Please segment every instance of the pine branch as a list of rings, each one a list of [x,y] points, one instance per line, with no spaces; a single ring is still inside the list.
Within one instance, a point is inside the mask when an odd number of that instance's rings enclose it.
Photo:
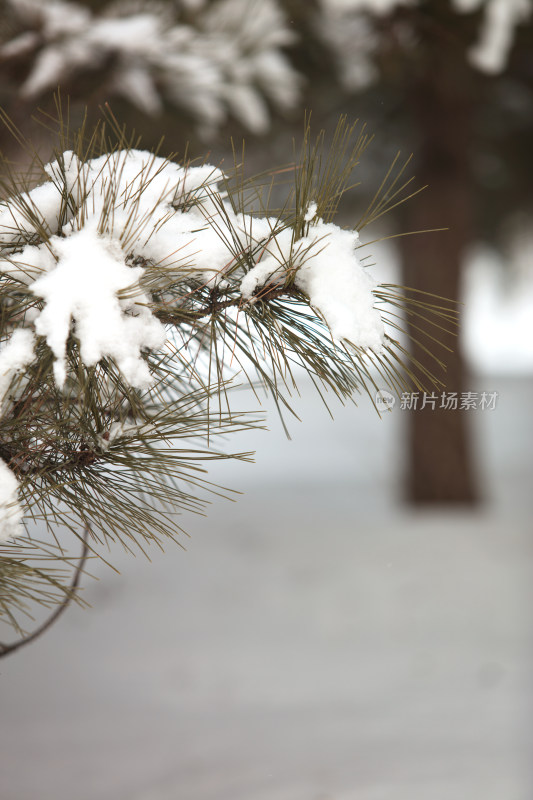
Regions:
[[[0,642],[0,658],[4,657],[33,642],[52,626],[64,612],[76,596],[84,566],[89,553],[88,539],[90,534],[90,530],[87,525],[84,530],[82,551],[65,598],[55,609],[53,613],[32,633],[19,639],[20,640],[10,643],[4,643]]]
[[[296,390],[295,367],[302,367],[326,404],[328,391],[344,402],[386,386],[396,392],[437,382],[422,365],[411,363],[395,332],[402,329],[402,313],[434,320],[435,330],[452,325],[455,314],[447,303],[393,286],[373,287],[359,258],[359,231],[336,227],[332,219],[370,140],[364,129],[341,120],[328,153],[323,132],[313,141],[308,122],[299,159],[292,169],[294,187],[284,208],[273,214],[267,203],[272,179],[264,175],[255,188],[239,167],[229,176],[206,164],[179,164],[142,150],[113,117],[91,130],[70,131],[59,106],[60,148],[49,163],[42,163],[37,186],[17,176],[3,178],[4,203],[0,205],[0,456],[0,538],[18,537],[23,509],[27,524],[43,522],[52,537],[58,530],[79,538],[79,530],[90,523],[94,554],[118,541],[127,550],[159,546],[184,534],[177,514],[203,513],[210,494],[231,495],[207,480],[209,461],[222,458],[250,460],[252,453],[226,454],[215,447],[216,438],[263,425],[261,419],[234,411],[231,387],[242,376],[256,391],[259,383],[271,393],[279,409],[291,411],[291,394]],[[0,562],[0,582],[4,579],[5,597],[0,609],[14,623],[27,598],[60,599],[66,589],[45,570],[41,575],[26,568],[25,552],[36,553],[31,539],[17,538],[18,550]],[[389,171],[361,223],[381,215],[401,198],[401,176]],[[24,588],[31,577],[37,580],[35,592]],[[286,168],[273,174],[285,181],[290,174]],[[438,334],[429,339],[428,349],[438,346]]]

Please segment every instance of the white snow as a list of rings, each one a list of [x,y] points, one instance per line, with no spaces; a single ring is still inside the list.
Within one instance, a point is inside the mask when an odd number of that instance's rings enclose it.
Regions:
[[[482,4],[484,0],[452,0],[453,4],[457,11],[464,13],[471,13],[479,8]]]
[[[531,375],[533,371],[533,273],[531,255],[531,242],[519,238],[518,243],[529,262],[521,275],[512,269],[516,264],[516,254],[506,253],[505,259],[487,246],[478,245],[470,252],[465,268],[463,283],[464,310],[462,327],[465,355],[476,372],[482,374],[493,373],[501,375]]]
[[[313,220],[316,215],[317,211],[317,206],[316,202],[311,202],[309,205],[305,215],[304,214],[304,219],[305,221],[309,221]]]
[[[7,60],[13,58],[17,58],[30,52],[39,44],[39,35],[33,32],[29,31],[13,39],[8,44],[3,44],[0,50],[3,57]]]
[[[94,42],[95,46],[99,46],[103,49],[115,49],[133,53],[151,50],[152,47],[156,48],[158,44],[158,37],[163,33],[163,20],[152,13],[141,13],[119,18],[106,18],[95,21],[89,33],[90,39]]]
[[[5,243],[17,242],[22,235],[27,237],[41,229],[49,232],[56,225],[61,203],[61,198],[57,191],[53,191],[50,185],[46,184],[34,188],[30,193],[23,193],[7,202],[0,203],[0,242]]]
[[[373,307],[372,283],[356,257],[357,234],[316,218],[317,203],[311,202],[304,217],[310,223],[308,234],[295,242],[293,230],[274,218],[237,214],[218,187],[224,175],[211,165],[185,168],[141,150],[118,151],[83,163],[70,151],[45,167],[51,181],[5,203],[0,214],[0,244],[17,242],[38,235],[42,243],[22,245],[18,253],[0,259],[0,270],[24,281],[45,306],[32,317],[36,333],[45,338],[55,357],[55,379],[61,387],[67,376],[66,349],[70,333],[78,339],[83,363],[93,365],[106,356],[114,359],[128,382],[138,388],[147,388],[151,379],[141,351],[158,349],[164,344],[164,328],[149,310],[150,298],[141,285],[146,271],[156,264],[159,271],[150,273],[151,285],[171,269],[173,278],[194,278],[203,284],[223,285],[228,270],[246,249],[256,265],[245,275],[242,265],[235,277],[244,299],[254,303],[253,292],[269,281],[283,281],[289,272],[336,338],[349,340],[353,345],[380,351],[384,334],[380,313]],[[61,218],[66,191],[75,200],[76,208]]]
[[[9,59],[24,55],[30,70],[20,90],[25,97],[35,97],[44,92],[75,82],[79,76],[101,70],[99,77],[107,91],[124,97],[148,114],[161,112],[164,99],[188,111],[197,119],[201,131],[211,131],[225,121],[229,111],[254,132],[264,131],[269,124],[270,112],[266,98],[280,109],[292,110],[299,98],[302,81],[281,49],[294,39],[277,0],[221,0],[215,4],[196,2],[188,4],[199,16],[189,24],[181,24],[178,7],[173,11],[169,4],[112,4],[102,13],[94,13],[78,3],[35,0],[5,0],[22,33],[0,45],[0,58]]]
[[[35,338],[32,331],[24,328],[17,328],[12,334],[9,340],[4,344],[0,350],[0,409],[14,373],[21,369],[32,361],[34,356],[34,348]]]
[[[145,113],[149,115],[154,115],[159,113],[162,109],[162,102],[148,70],[143,65],[137,66],[129,66],[123,69],[117,68],[111,81],[111,88],[114,93],[126,97],[131,103],[139,108]]]
[[[333,224],[318,220],[311,227],[308,235],[287,247],[288,231],[283,232],[284,242],[279,234],[269,243],[268,254],[246,275],[241,284],[241,291],[244,298],[250,298],[257,287],[263,285],[269,280],[279,280],[285,276],[288,264],[293,266],[295,286],[307,294],[313,307],[327,323],[334,338],[347,340],[357,347],[367,347],[379,353],[382,349],[384,338],[384,328],[380,313],[374,306],[373,289],[375,285],[357,259],[356,248],[359,236],[356,231],[344,230]],[[314,217],[316,209],[311,209]]]
[[[0,350],[0,412],[1,414],[4,400],[14,374],[33,360],[35,338],[33,332],[24,328],[15,329],[9,339]],[[18,480],[4,461],[0,457],[0,542],[5,541],[22,533],[21,524],[23,512],[18,499]]]
[[[148,309],[138,304],[148,302],[148,298],[137,288],[132,295],[119,299],[118,293],[135,285],[144,271],[141,267],[130,268],[125,263],[125,256],[118,243],[109,237],[99,235],[93,228],[88,226],[66,238],[52,237],[49,243],[57,259],[57,267],[32,284],[32,292],[46,301],[45,307],[35,322],[36,333],[45,337],[56,358],[54,366],[55,380],[62,387],[66,378],[66,346],[72,320],[75,320],[75,335],[79,339],[81,358],[86,365],[94,365],[105,356],[113,357],[129,384],[143,389],[150,384],[150,372],[139,351],[144,348],[154,349],[163,346],[165,338],[164,328]]]
[[[399,6],[413,5],[416,0],[321,0],[322,6],[328,10],[344,12],[369,12],[381,15],[389,14]]]
[[[110,445],[118,439],[132,437],[139,434],[141,431],[145,431],[151,426],[145,425],[141,425],[124,421],[120,422],[115,420],[109,427],[105,433],[98,436],[98,444],[102,452],[105,452],[109,449]]]
[[[321,14],[315,20],[316,33],[329,45],[337,62],[341,81],[348,90],[358,90],[367,86],[377,79],[379,73],[373,58],[379,50],[381,32],[375,20],[392,12],[398,7],[416,5],[418,0],[320,0]],[[514,38],[515,28],[527,20],[533,10],[533,0],[453,0],[452,5],[458,14],[470,13],[483,8],[477,42],[467,54],[472,65],[483,72],[494,74],[501,73],[506,66]],[[403,20],[403,28],[398,31],[407,47],[411,48],[416,41],[408,27],[408,22]]]
[[[36,333],[45,337],[56,358],[55,377],[60,386],[66,378],[65,351],[72,322],[79,342],[84,364],[92,365],[106,355],[114,358],[128,381],[141,389],[149,383],[148,369],[140,354],[141,349],[162,347],[164,340],[164,328],[145,306],[150,300],[139,288],[138,281],[144,271],[140,266],[133,267],[126,265],[126,257],[132,250],[148,259],[173,263],[177,250],[186,261],[189,272],[206,267],[207,279],[214,277],[232,258],[218,234],[206,223],[211,201],[202,184],[222,176],[216,169],[207,166],[188,170],[141,151],[123,151],[81,164],[72,153],[64,153],[64,171],[56,161],[47,166],[47,171],[53,180],[6,204],[0,217],[0,236],[6,241],[16,240],[18,232],[31,233],[41,228],[50,231],[57,230],[64,181],[79,205],[78,214],[64,225],[60,235],[52,235],[42,245],[27,245],[15,256],[0,263],[0,269],[27,282],[34,294],[45,301],[45,307],[35,320]],[[172,209],[172,200],[202,193],[203,211],[196,207],[185,213]],[[203,230],[204,248],[199,246],[195,229]],[[28,209],[38,217],[39,225],[28,219]],[[127,296],[119,297],[119,293],[131,288]]]
[[[490,74],[498,74],[505,68],[514,38],[514,32],[517,25],[526,20],[533,10],[532,0],[491,0],[486,5],[478,44],[468,53],[472,64],[481,70]]]
[[[357,232],[341,229],[330,223],[320,222],[313,227],[313,236],[309,238],[309,250],[301,267],[296,274],[295,282],[298,287],[309,295],[311,304],[323,316],[335,338],[344,339],[359,347],[366,347],[381,353],[384,339],[384,328],[380,313],[374,306],[372,290],[374,284],[357,260],[355,249],[358,238]],[[301,245],[308,245],[305,238]]]
[[[404,470],[402,451],[404,412],[397,409],[380,420],[364,398],[357,409],[335,405],[331,422],[311,382],[303,381],[290,443],[277,423],[269,433],[245,432],[233,448],[258,450],[255,466],[222,460],[210,480],[246,491],[234,504],[215,498],[209,515],[188,517],[186,551],[169,543],[164,552],[149,548],[150,561],[129,556],[119,545],[105,556],[121,574],[92,559],[82,594],[92,608],[71,607],[58,625],[15,658],[2,660],[2,722],[0,732],[3,796],[15,800],[104,800],[368,800],[527,800],[532,797],[531,742],[533,687],[533,627],[531,621],[531,448],[525,434],[530,423],[532,381],[484,377],[473,389],[498,388],[501,399],[494,411],[477,414],[475,442],[491,498],[479,513],[411,511],[395,502]],[[251,390],[238,403],[252,409],[255,399]],[[13,633],[5,627],[0,640],[10,642]],[[269,401],[268,412],[276,420],[275,404]]]
[[[256,264],[243,278],[240,285],[241,293],[244,299],[251,300],[254,292],[268,282],[281,283],[287,274],[291,261],[295,264],[295,255],[293,251],[293,237],[292,230],[286,229],[276,232],[276,221],[272,218],[253,219],[250,226],[254,240],[258,242],[264,242],[263,247]],[[242,227],[246,228],[247,222],[243,216]]]
[[[0,542],[6,541],[22,533],[21,524],[23,513],[18,500],[18,481],[14,474],[9,468],[5,462],[0,457]]]
[[[36,6],[43,15],[44,21],[44,32],[47,37],[62,36],[79,32],[83,30],[86,26],[90,24],[91,15],[89,10],[76,3],[64,2],[60,0],[47,0],[47,3],[37,2],[32,2],[32,5]]]

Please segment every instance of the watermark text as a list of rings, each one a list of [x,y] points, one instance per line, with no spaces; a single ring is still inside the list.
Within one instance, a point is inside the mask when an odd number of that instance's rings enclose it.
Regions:
[[[417,392],[405,392],[401,394],[399,404],[400,410],[434,410],[439,409],[457,411],[489,411],[495,409],[499,396],[498,392],[481,391],[449,392],[445,391],[439,392]],[[396,404],[396,397],[386,390],[378,390],[375,396],[376,407],[381,411],[392,410]]]

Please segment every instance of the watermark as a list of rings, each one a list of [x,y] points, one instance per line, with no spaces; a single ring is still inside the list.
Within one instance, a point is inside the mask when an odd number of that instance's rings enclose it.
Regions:
[[[375,402],[376,406],[379,411],[385,411],[392,410],[396,402],[396,399],[393,394],[385,390],[378,390],[375,396]]]
[[[500,394],[495,391],[490,392],[486,391],[475,392],[469,391],[460,393],[443,391],[439,393],[433,392],[418,392],[405,392],[401,394],[399,405],[400,410],[420,410],[427,409],[434,410],[438,409],[466,411],[489,411],[495,409]],[[396,398],[388,391],[381,389],[376,392],[375,401],[376,406],[379,411],[392,410],[396,403]]]

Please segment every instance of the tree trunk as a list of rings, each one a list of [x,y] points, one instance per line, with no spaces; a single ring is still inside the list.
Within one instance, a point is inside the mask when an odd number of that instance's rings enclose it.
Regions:
[[[433,49],[423,75],[413,82],[408,92],[419,139],[416,172],[417,183],[429,187],[404,205],[404,230],[416,231],[446,226],[448,231],[401,237],[405,284],[453,300],[459,300],[460,269],[466,246],[472,241],[474,196],[470,168],[474,106],[476,97],[473,74],[466,64],[458,62],[458,54],[440,46]],[[408,499],[415,504],[455,503],[474,504],[479,498],[469,434],[468,415],[474,411],[439,409],[441,394],[434,410],[429,406],[408,412],[409,440]],[[445,376],[437,375],[445,382],[445,392],[457,392],[459,399],[466,385],[460,338],[427,326],[428,330],[453,351],[439,353],[447,365]],[[419,344],[413,343],[413,355],[436,375],[438,369]]]

